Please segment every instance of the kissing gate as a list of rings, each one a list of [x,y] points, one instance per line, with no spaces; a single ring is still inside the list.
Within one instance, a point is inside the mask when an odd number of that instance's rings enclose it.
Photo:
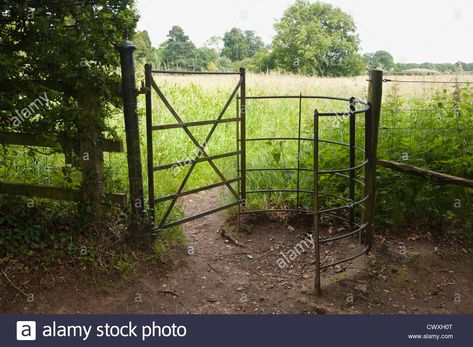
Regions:
[[[135,69],[133,57],[134,44],[126,40],[119,46],[122,67],[124,108],[128,153],[130,192],[132,199],[132,215],[137,222],[143,215],[143,189],[140,154],[137,106],[137,94],[146,94],[146,122],[148,189],[148,206],[155,230],[173,227],[233,207],[238,207],[238,220],[241,214],[254,213],[288,212],[313,215],[313,238],[320,241],[315,244],[315,294],[320,295],[320,273],[322,269],[350,261],[368,252],[373,243],[374,223],[377,144],[382,88],[382,71],[370,70],[368,102],[356,99],[321,96],[252,96],[246,95],[246,78],[245,69],[235,72],[194,72],[153,70],[150,64],[145,65],[145,85],[138,91],[135,84]],[[152,77],[157,74],[168,75],[232,75],[240,77],[220,113],[213,119],[185,122]],[[247,109],[247,101],[272,100],[285,100],[294,99],[299,101],[298,126],[298,136],[293,138],[287,137],[252,137],[247,132],[247,121],[251,114]],[[298,150],[297,167],[281,167],[269,168],[247,167],[247,143],[258,141],[296,141]],[[198,153],[189,161],[171,163],[157,163],[152,138],[169,129],[181,129],[196,148]],[[223,186],[233,201],[207,211],[177,220],[170,220],[171,212],[175,209],[178,198],[204,191]],[[296,187],[289,189],[278,188],[262,190],[249,190],[247,183],[247,175],[256,172],[264,173],[269,171],[295,172],[297,179]],[[322,112],[313,109],[313,137],[301,137],[302,100],[316,100],[331,100],[347,103],[346,111],[336,112]],[[319,191],[319,178],[329,175],[348,179],[349,197],[337,197],[346,202],[338,206],[328,208],[323,205]],[[364,245],[360,251],[328,264],[321,264],[320,245],[352,237],[357,237]],[[293,193],[297,196],[295,208],[263,209],[256,210],[247,205],[247,195],[252,194],[261,194],[274,192]],[[188,170],[175,193],[156,198],[154,177],[156,172],[169,170],[177,166],[188,166]],[[349,143],[328,140],[319,137],[319,123],[322,117],[347,117],[349,121]],[[327,170],[319,168],[319,147],[321,143],[347,148],[349,155],[349,167]],[[224,123],[234,123],[236,132],[235,148],[223,154],[209,155],[207,149],[218,126]],[[219,179],[211,184],[190,190],[184,189],[197,164],[207,162]],[[329,237],[321,236],[321,219],[325,216],[345,220],[350,227],[348,232]],[[153,92],[159,99],[176,121],[172,124],[159,125],[153,123]],[[237,164],[234,177],[226,177],[216,163],[217,159],[235,157]],[[312,143],[313,168],[301,167],[301,146],[303,142]],[[300,189],[300,172],[309,172],[313,178],[313,190]],[[356,126],[358,117],[364,117],[364,145],[358,145],[356,139]],[[200,126],[212,126],[203,142],[198,141],[192,130]],[[301,207],[300,194],[309,194],[312,198],[312,210]],[[158,219],[155,214],[158,205],[165,202],[170,203]],[[223,117],[230,112],[232,103],[236,103],[236,114],[232,117]],[[347,210],[349,217],[345,218],[337,212]],[[357,179],[356,172],[364,171],[363,179]],[[357,185],[362,196],[356,197]],[[362,160],[357,160],[357,152],[362,154]],[[358,211],[360,219],[355,217]]]

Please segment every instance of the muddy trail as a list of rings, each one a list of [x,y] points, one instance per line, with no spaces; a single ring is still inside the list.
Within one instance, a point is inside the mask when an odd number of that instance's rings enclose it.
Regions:
[[[296,313],[319,314],[351,313],[473,313],[473,257],[470,249],[454,244],[439,244],[423,238],[413,239],[377,236],[376,246],[371,255],[322,271],[323,296],[317,299],[313,294],[314,259],[310,241],[310,223],[306,223],[296,229],[292,222],[281,217],[271,218],[260,215],[245,215],[241,221],[241,231],[237,233],[234,220],[230,221],[224,211],[188,223],[183,227],[188,246],[175,248],[171,263],[161,266],[144,261],[137,262],[135,274],[131,279],[114,281],[106,289],[77,284],[66,288],[58,286],[44,290],[39,289],[34,302],[28,303],[21,296],[6,305],[5,313],[107,313],[206,314],[270,314]],[[322,261],[328,263],[357,252],[361,246],[353,239],[347,241],[328,244],[321,249]],[[220,198],[218,190],[194,195],[185,201],[185,213],[189,215],[217,206]],[[298,249],[300,254],[293,259],[287,258],[291,251]]]

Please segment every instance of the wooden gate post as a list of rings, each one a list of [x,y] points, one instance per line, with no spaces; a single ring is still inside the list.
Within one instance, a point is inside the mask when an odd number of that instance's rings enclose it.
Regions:
[[[122,94],[124,106],[124,113],[128,164],[131,205],[131,218],[134,225],[140,222],[144,215],[144,205],[143,182],[141,159],[139,126],[137,110],[137,99],[138,91],[136,87],[135,66],[133,53],[136,48],[134,43],[126,39],[119,44],[117,48],[120,53],[120,57],[122,78]]]
[[[102,202],[104,174],[103,135],[99,126],[100,122],[99,109],[100,100],[97,96],[90,93],[85,93],[77,96],[78,105],[83,109],[80,139],[80,145],[79,160],[81,164],[82,180],[82,199],[85,204],[87,217],[91,219],[91,222],[100,223],[103,218],[103,207]]]
[[[366,230],[366,243],[371,248],[374,236],[376,201],[376,178],[377,156],[378,137],[381,111],[383,80],[383,71],[379,70],[370,70],[369,75],[368,102],[371,109],[367,112],[365,128],[365,156],[368,162],[365,168],[365,196],[370,196],[366,202],[366,206],[363,218],[364,223],[368,223]]]

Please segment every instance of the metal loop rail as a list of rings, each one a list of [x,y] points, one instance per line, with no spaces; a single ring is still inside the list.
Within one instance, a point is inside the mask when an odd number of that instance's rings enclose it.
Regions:
[[[243,133],[240,139],[242,146],[246,148],[246,142],[269,141],[298,141],[297,167],[279,168],[266,168],[256,167],[246,168],[246,153],[242,152],[242,163],[241,176],[245,189],[241,191],[245,209],[241,210],[240,214],[257,213],[288,212],[296,213],[298,219],[300,214],[313,214],[314,228],[314,239],[319,241],[315,243],[316,268],[315,281],[316,293],[320,293],[320,274],[321,270],[355,259],[367,253],[371,245],[367,244],[357,253],[327,264],[322,264],[320,260],[320,245],[345,239],[352,236],[356,236],[361,240],[363,235],[370,226],[370,222],[365,220],[364,215],[358,218],[362,221],[358,225],[355,220],[355,212],[358,208],[361,213],[365,208],[365,203],[373,198],[365,188],[366,184],[366,174],[364,180],[357,179],[357,171],[366,170],[367,165],[373,161],[370,141],[371,125],[371,105],[355,98],[343,98],[324,96],[300,96],[256,96],[238,97],[237,100],[245,103],[249,100],[270,100],[293,99],[299,100],[298,119],[298,137],[255,137],[247,138],[246,126],[241,128]],[[295,188],[281,188],[246,190],[247,174],[270,171],[291,172],[297,172],[297,182]],[[301,137],[302,101],[307,99],[339,101],[348,103],[347,111],[333,112],[319,112],[316,108],[313,119],[313,138]],[[349,179],[349,197],[330,195],[324,196],[346,201],[342,205],[334,207],[324,207],[320,201],[321,197],[319,191],[319,178],[323,175],[330,175]],[[250,209],[245,198],[249,194],[272,194],[275,193],[285,193],[296,194],[296,208],[260,209]],[[349,117],[350,137],[349,143],[330,140],[320,138],[319,124],[321,117],[339,117]],[[349,149],[349,167],[343,168],[321,170],[319,162],[319,143],[343,147]],[[329,238],[323,238],[320,234],[320,221],[322,216],[346,220],[349,224],[349,231]],[[312,168],[301,167],[301,142],[313,142],[313,153],[314,163]],[[365,116],[365,144],[362,148],[356,144],[356,122],[357,116],[362,114]],[[313,190],[301,189],[300,184],[300,172],[313,172]],[[300,208],[300,194],[311,194],[313,199],[313,210]],[[356,197],[356,184],[365,190],[362,197]],[[333,213],[348,209],[348,219]],[[357,151],[365,157],[361,163],[357,163],[356,158]]]

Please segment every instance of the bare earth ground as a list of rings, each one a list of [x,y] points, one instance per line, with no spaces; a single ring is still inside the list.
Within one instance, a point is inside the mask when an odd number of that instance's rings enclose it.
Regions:
[[[144,261],[137,261],[135,276],[128,280],[111,283],[106,289],[78,283],[64,288],[44,280],[35,291],[35,301],[31,304],[13,288],[7,302],[0,302],[1,312],[20,313],[225,313],[404,313],[473,313],[473,258],[471,248],[458,241],[443,242],[405,236],[376,239],[376,247],[370,255],[322,272],[323,298],[313,297],[313,260],[312,249],[299,256],[286,268],[281,269],[277,262],[282,252],[286,254],[308,235],[303,232],[310,230],[310,222],[295,231],[292,223],[259,215],[247,215],[242,220],[240,233],[236,232],[222,212],[188,223],[184,228],[189,248],[179,248],[175,250],[172,263],[165,266],[154,265]],[[322,248],[322,260],[327,263],[358,251],[359,245],[353,240],[330,244]],[[218,192],[209,192],[192,196],[186,203],[187,214],[191,214],[218,205]]]

